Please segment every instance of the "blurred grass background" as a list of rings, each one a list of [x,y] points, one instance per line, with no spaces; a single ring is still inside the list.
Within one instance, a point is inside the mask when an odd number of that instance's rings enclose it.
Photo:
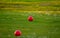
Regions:
[[[22,11],[8,10],[0,10],[0,38],[16,38],[14,35],[14,31],[18,29],[21,30],[22,34],[20,38],[60,38],[60,11]],[[28,16],[30,16],[30,15],[34,17],[34,21],[30,22],[27,20]]]
[[[47,1],[60,1],[60,0],[0,0],[2,3],[2,1],[5,2],[36,2]]]
[[[16,38],[13,33],[14,33],[14,31],[18,29],[21,30],[22,34],[20,38],[60,38],[60,0],[0,0],[0,38]],[[29,22],[27,19],[29,15],[30,17],[30,15],[34,17],[34,21],[33,22]]]
[[[44,1],[42,2],[0,2],[0,9],[2,9],[13,10],[26,11],[60,11],[60,1],[52,1],[46,2],[48,1]]]

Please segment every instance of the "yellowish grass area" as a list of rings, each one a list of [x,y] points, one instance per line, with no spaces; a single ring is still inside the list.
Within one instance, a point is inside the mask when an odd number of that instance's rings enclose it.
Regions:
[[[15,11],[19,12],[23,11],[24,12],[33,13],[31,12],[37,13],[50,14],[57,14],[55,13],[60,14],[59,8],[60,9],[59,7],[51,7],[54,5],[60,5],[60,1],[47,1],[49,2],[44,1],[42,2],[0,2],[1,3],[0,6],[4,6],[4,7],[0,9],[2,9]],[[22,7],[19,6],[15,7],[12,5],[21,5]],[[44,4],[46,5],[48,6],[44,6]],[[6,4],[6,5],[5,6],[5,4]],[[7,7],[6,8],[6,6],[7,6]],[[49,10],[51,11],[48,11]],[[54,11],[55,11],[55,12],[54,13]]]
[[[55,6],[58,5],[59,6],[60,5],[60,1],[52,1],[48,2],[44,1],[42,2],[0,2],[1,3],[0,6],[1,9],[8,9],[13,10],[26,11],[40,11],[51,10],[52,9],[53,10],[58,9],[59,11],[59,8],[58,7],[54,7],[55,4]]]
[[[50,3],[59,4],[60,2],[60,1],[43,1],[39,2],[0,2],[1,3],[13,4],[32,4],[43,3]]]
[[[13,11],[17,13],[22,13],[20,12],[25,13],[32,13],[43,14],[49,14],[47,15],[52,14],[53,15],[60,14],[60,11],[25,11],[13,10],[5,10],[8,11]]]

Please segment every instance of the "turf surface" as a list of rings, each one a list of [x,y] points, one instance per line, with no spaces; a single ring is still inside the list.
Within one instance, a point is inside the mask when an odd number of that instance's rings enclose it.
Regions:
[[[0,0],[0,2],[36,2],[47,1],[60,1],[60,0]]]
[[[45,1],[41,2],[0,2],[0,9],[2,9],[13,10],[26,11],[60,11],[60,1],[50,1],[48,2]]]
[[[51,13],[53,14],[49,14],[49,13],[49,11],[48,11],[45,12],[46,14],[42,13],[34,12],[29,11],[31,12],[22,12],[24,11],[20,12],[14,11],[4,10],[0,10],[0,38],[16,38],[14,35],[14,31],[18,29],[19,30],[21,30],[22,34],[20,38],[60,38],[60,14],[58,11],[52,12]],[[33,22],[29,22],[27,19],[29,15],[30,16],[31,14],[34,18],[34,21]],[[59,14],[57,14],[58,12]],[[43,12],[43,11],[42,10],[42,12]],[[46,13],[47,12],[48,12],[48,13]]]

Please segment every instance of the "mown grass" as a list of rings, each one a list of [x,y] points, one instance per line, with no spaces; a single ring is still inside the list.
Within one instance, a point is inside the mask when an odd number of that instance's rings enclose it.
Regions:
[[[36,2],[47,1],[60,1],[60,0],[0,0],[2,2]]]
[[[13,10],[26,11],[60,11],[60,1],[54,1],[48,2],[44,1],[46,2],[1,2],[0,6],[0,10],[1,9]]]
[[[37,11],[37,13],[29,11],[30,12],[26,12],[20,11],[22,12],[18,11],[20,12],[16,11],[2,10],[0,10],[0,38],[16,38],[14,35],[14,31],[18,29],[19,30],[21,30],[22,34],[20,38],[60,38],[60,14],[57,14],[58,12],[56,10],[56,14],[47,14],[39,13]],[[34,21],[30,22],[27,20],[28,16],[30,16],[31,14],[34,18]],[[42,12],[43,12],[43,11],[42,10]],[[47,12],[47,11],[46,10],[46,12]],[[53,12],[52,11],[52,13],[53,13]]]

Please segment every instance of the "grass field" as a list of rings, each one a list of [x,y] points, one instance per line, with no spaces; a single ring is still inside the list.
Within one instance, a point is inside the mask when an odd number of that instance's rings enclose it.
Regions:
[[[58,0],[9,0],[11,1],[7,0],[0,0],[0,38],[16,38],[18,37],[14,36],[14,31],[17,30],[21,30],[22,34],[19,38],[60,38],[60,1]],[[33,16],[34,20],[31,22],[30,22],[27,20],[28,16],[31,16],[29,15]]]
[[[42,13],[38,12],[34,12],[30,11],[27,12],[26,10],[26,12],[22,11],[18,11],[20,12],[16,11],[2,10],[0,10],[0,38],[16,38],[14,35],[14,31],[18,29],[19,30],[21,30],[22,34],[20,38],[60,38],[60,11],[53,11],[55,12],[51,11],[53,12],[49,11],[45,11],[45,14],[44,12],[43,14],[44,11],[41,11]],[[29,15],[30,16],[31,14],[34,18],[34,21],[33,22],[29,22],[27,19]],[[46,14],[46,12],[47,12],[47,13]]]
[[[47,1],[60,1],[60,0],[0,0],[0,2],[36,2]]]
[[[0,9],[2,9],[13,10],[26,11],[60,11],[60,1],[50,1],[48,2],[45,1],[41,2],[0,2]]]

